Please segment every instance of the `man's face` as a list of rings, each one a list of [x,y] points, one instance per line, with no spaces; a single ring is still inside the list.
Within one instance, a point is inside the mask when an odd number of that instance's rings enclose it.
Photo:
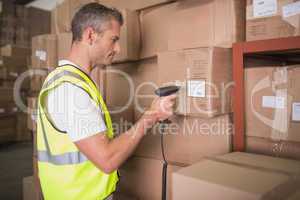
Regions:
[[[120,53],[120,46],[119,42],[120,34],[120,25],[117,21],[113,20],[107,25],[107,29],[98,35],[97,38],[93,44],[91,50],[90,55],[95,64],[99,64],[108,65],[112,63],[113,59],[116,54]]]

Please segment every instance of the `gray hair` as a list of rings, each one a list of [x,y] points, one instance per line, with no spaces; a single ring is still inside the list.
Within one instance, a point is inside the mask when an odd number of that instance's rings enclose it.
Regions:
[[[98,3],[90,3],[85,5],[78,10],[74,16],[72,20],[71,29],[73,36],[73,42],[75,41],[79,41],[82,39],[82,35],[85,29],[89,27],[92,27],[96,32],[100,33],[105,30],[104,29],[104,25],[112,20],[116,20],[121,25],[123,25],[123,18],[121,13],[116,9],[107,7]]]

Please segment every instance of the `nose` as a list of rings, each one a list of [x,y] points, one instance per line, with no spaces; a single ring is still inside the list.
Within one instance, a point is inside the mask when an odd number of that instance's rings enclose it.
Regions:
[[[115,54],[119,54],[121,52],[121,48],[119,42],[116,42],[114,46],[114,51],[117,53]]]

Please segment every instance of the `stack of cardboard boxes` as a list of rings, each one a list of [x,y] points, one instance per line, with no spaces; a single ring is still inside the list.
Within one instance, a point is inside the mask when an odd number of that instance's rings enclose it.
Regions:
[[[31,65],[31,37],[38,34],[49,32],[50,28],[50,12],[49,12],[34,8],[25,8],[24,6],[16,5],[13,1],[1,0],[0,19],[1,28],[0,31],[0,71],[1,90],[9,92],[2,94],[3,100],[1,106],[1,123],[4,116],[6,121],[8,118],[14,122],[10,129],[12,133],[8,133],[7,131],[1,131],[1,134],[6,136],[1,137],[1,142],[16,141],[26,141],[31,140],[31,135],[26,126],[26,98],[30,92],[30,77],[25,75]],[[6,128],[12,123],[5,123]],[[38,22],[42,25],[37,25]]]
[[[112,116],[115,132],[120,135],[130,128],[133,123],[137,122],[145,110],[150,106],[152,101],[155,97],[154,90],[159,87],[169,85],[179,85],[180,89],[176,103],[175,116],[171,118],[172,123],[167,126],[164,135],[164,145],[166,158],[169,164],[168,171],[168,199],[183,199],[184,190],[180,191],[182,178],[177,178],[182,175],[187,176],[191,172],[195,172],[192,177],[204,168],[214,168],[208,173],[225,172],[219,168],[224,162],[230,171],[240,170],[242,175],[248,172],[249,165],[238,168],[240,164],[238,160],[228,164],[224,160],[212,163],[202,160],[207,157],[222,155],[231,151],[231,144],[232,128],[231,117],[232,66],[231,62],[232,56],[231,48],[233,42],[244,41],[245,37],[246,13],[246,2],[233,0],[210,0],[200,1],[196,0],[182,1],[158,0],[131,1],[105,0],[65,0],[52,11],[51,18],[51,34],[47,35],[36,36],[32,41],[32,67],[40,69],[46,73],[32,80],[31,86],[32,90],[39,91],[45,75],[57,65],[58,60],[67,58],[72,42],[72,35],[70,31],[72,18],[78,9],[86,3],[95,2],[118,8],[123,13],[124,21],[120,38],[121,53],[117,55],[110,66],[95,68],[92,73],[92,77],[100,89]],[[161,178],[163,162],[161,144],[161,134],[159,126],[154,126],[144,137],[131,158],[121,167],[120,172],[121,177],[119,187],[120,192],[141,199],[161,199]],[[293,109],[298,110],[295,89],[297,80],[278,85],[278,95],[289,94],[293,97],[292,104],[283,104],[286,113],[280,112],[276,116],[277,121]],[[279,137],[277,133],[265,127],[263,133],[247,130],[247,134],[255,139],[262,139],[261,135]],[[292,119],[287,122],[278,124],[279,128],[297,129],[297,125]],[[276,102],[281,100],[269,90],[268,96],[265,103]],[[249,24],[253,22],[249,17],[249,7],[252,1],[248,1],[247,12],[247,39],[250,38]],[[247,109],[245,114],[251,118],[249,126],[257,127],[259,123]],[[292,76],[294,67],[288,67],[284,70],[279,70],[281,75]],[[285,135],[286,140],[297,141],[297,134]],[[200,187],[202,183],[194,181],[195,193]],[[253,172],[254,177],[261,175],[269,176],[262,173],[257,168],[257,172]],[[257,80],[250,77],[252,72],[246,70],[246,79]],[[35,105],[36,99],[29,99],[30,105]],[[278,110],[266,113],[271,116],[276,114]],[[248,148],[251,149],[251,141],[248,137]],[[252,88],[251,82],[246,84],[246,88]],[[268,75],[274,77],[275,72],[271,71]],[[260,149],[258,145],[253,145],[255,149]],[[221,180],[214,179],[218,185]],[[177,170],[179,175],[172,176]],[[298,114],[293,115],[297,121]],[[263,170],[274,170],[267,167]],[[240,156],[234,154],[233,159]],[[269,84],[267,90],[273,87]],[[280,181],[271,186],[276,186]],[[249,191],[254,193],[258,191]]]
[[[295,65],[290,66],[285,63],[276,63],[264,58],[258,62],[248,64],[245,73],[245,90],[246,120],[247,150],[251,152],[261,153],[274,156],[278,156],[296,159],[299,159],[300,141],[297,135],[298,124],[299,102],[297,83],[299,74],[299,66]],[[300,1],[296,0],[252,1],[247,0],[246,37],[247,41],[271,39],[296,36],[300,36]]]
[[[26,8],[23,6],[14,4],[14,2],[9,0],[1,0],[0,19],[1,28],[0,33],[0,42],[1,46],[8,44],[14,44],[18,46],[26,47],[30,47],[31,43],[31,37],[39,34],[46,33],[50,31],[49,22],[50,24],[50,12],[46,12],[46,11],[35,8]]]
[[[277,0],[271,1],[263,0],[255,1],[251,0],[247,0],[246,34],[247,41],[259,40],[279,38],[285,37],[298,36],[300,35],[300,0]]]
[[[29,80],[27,79],[21,80],[17,78],[25,71],[29,68],[27,68],[30,55],[30,49],[23,47],[18,47],[14,45],[5,45],[0,48],[1,87],[2,99],[0,108],[1,114],[0,122],[4,124],[6,128],[1,129],[1,143],[15,141],[27,141],[31,139],[30,134],[26,127],[26,116],[22,109],[26,111],[26,96],[28,91],[29,85]],[[9,118],[14,123],[6,123]],[[10,126],[10,131],[7,130],[8,126]]]

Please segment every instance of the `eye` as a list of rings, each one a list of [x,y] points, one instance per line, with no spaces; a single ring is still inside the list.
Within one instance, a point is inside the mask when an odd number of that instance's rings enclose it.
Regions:
[[[117,37],[113,37],[112,40],[113,43],[115,43],[120,39]]]

